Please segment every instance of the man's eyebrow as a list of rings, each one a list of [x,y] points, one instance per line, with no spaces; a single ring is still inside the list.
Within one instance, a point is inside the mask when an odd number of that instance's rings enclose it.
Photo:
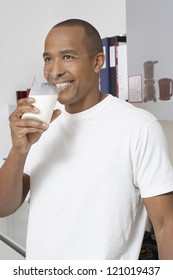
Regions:
[[[51,55],[47,52],[44,52],[43,54],[43,58]]]
[[[67,50],[63,50],[58,53],[63,54],[69,53],[67,54],[73,54],[77,55],[77,52],[71,49],[65,49]]]
[[[71,49],[65,49],[67,50],[63,50],[58,53],[61,54],[68,54],[66,53],[75,55],[79,54],[75,51]],[[44,52],[43,54],[43,58],[49,56],[50,56],[52,55],[48,52]]]

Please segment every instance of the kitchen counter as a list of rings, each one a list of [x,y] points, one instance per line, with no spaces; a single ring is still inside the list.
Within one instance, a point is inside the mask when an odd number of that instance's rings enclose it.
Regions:
[[[29,205],[28,201],[25,201],[21,207],[14,213],[4,218],[0,218],[0,240],[7,245],[24,257],[25,257],[26,243],[27,224],[28,220]],[[1,251],[1,254],[0,259],[3,259],[3,254]]]

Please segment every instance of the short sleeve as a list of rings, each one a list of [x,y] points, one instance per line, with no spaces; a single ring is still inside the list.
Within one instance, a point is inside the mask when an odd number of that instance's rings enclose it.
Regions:
[[[134,159],[134,183],[140,190],[142,198],[154,196],[173,191],[173,170],[169,156],[167,143],[166,138],[163,131],[161,126],[158,121],[154,121],[145,132],[141,137],[136,148]]]

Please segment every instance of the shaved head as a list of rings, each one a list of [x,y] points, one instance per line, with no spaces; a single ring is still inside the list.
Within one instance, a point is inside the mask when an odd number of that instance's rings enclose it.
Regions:
[[[89,23],[83,20],[79,19],[70,19],[63,21],[55,25],[53,28],[65,27],[66,26],[72,27],[77,26],[83,27],[85,32],[84,40],[83,44],[84,44],[88,52],[91,53],[95,54],[103,51],[102,41],[100,35],[94,26],[93,26]]]

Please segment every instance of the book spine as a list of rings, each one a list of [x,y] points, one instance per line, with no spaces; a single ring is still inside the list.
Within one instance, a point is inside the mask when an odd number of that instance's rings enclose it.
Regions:
[[[116,96],[121,99],[128,100],[128,78],[127,59],[127,48],[126,37],[124,36],[118,36],[117,40],[115,44],[115,48],[116,64]]]
[[[103,66],[101,70],[100,71],[100,88],[101,92],[110,94],[110,90],[109,75],[109,66],[110,68],[109,61],[109,46],[108,37],[106,37],[102,39],[103,49],[103,50],[105,57],[105,61]]]
[[[116,36],[114,36],[109,38],[109,53],[110,63],[109,61],[110,67],[109,71],[110,73],[110,93],[114,96],[116,96],[116,61],[115,50],[115,46]]]

